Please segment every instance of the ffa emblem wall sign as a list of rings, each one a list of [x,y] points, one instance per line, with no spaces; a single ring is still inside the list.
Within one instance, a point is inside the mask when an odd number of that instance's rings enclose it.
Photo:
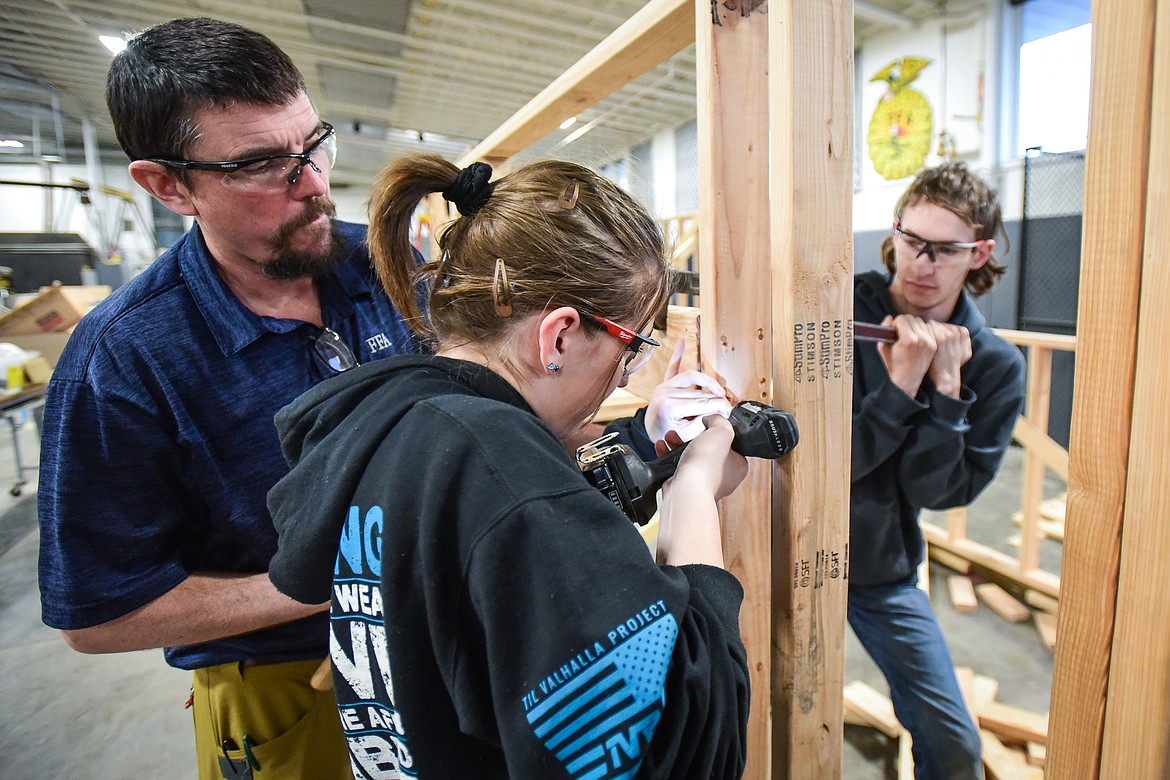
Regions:
[[[923,68],[930,64],[930,59],[906,57],[892,62],[872,77],[870,81],[885,81],[889,89],[881,98],[873,114],[868,131],[868,152],[876,171],[887,180],[899,179],[912,175],[923,165],[930,150],[932,138],[932,114],[930,104],[922,93],[909,87]]]

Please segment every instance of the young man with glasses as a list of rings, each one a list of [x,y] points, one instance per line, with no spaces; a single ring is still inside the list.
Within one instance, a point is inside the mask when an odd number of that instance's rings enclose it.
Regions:
[[[947,647],[925,593],[918,588],[916,571],[926,549],[918,523],[920,511],[968,505],[992,481],[1001,463],[1023,405],[1025,365],[1018,350],[993,333],[972,300],[990,290],[1005,270],[992,255],[1003,224],[995,192],[959,162],[921,171],[896,205],[892,233],[881,248],[887,272],[867,272],[855,277],[854,319],[894,327],[896,339],[882,344],[856,342],[854,362],[849,621],[862,644],[886,677],[897,716],[912,735],[916,779],[950,780],[983,777],[980,738],[964,704]]]

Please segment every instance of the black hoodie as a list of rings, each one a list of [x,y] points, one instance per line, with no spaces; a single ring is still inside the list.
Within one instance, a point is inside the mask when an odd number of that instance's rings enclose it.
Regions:
[[[268,495],[280,543],[269,574],[277,588],[305,604],[331,600],[331,648],[336,695],[357,778],[739,777],[744,767],[749,696],[746,659],[737,624],[742,588],[727,571],[709,566],[658,567],[631,522],[586,481],[563,446],[507,381],[477,364],[430,356],[388,359],[347,372],[314,388],[276,416],[283,449],[293,470]]]
[[[1012,437],[1013,426],[1023,407],[1025,362],[1018,349],[995,334],[966,292],[962,292],[949,322],[966,327],[971,336],[972,356],[962,369],[960,398],[941,395],[926,378],[916,398],[911,398],[892,382],[874,344],[857,342],[854,357],[849,573],[850,587],[890,584],[910,577],[924,556],[925,546],[918,521],[921,508],[942,509],[970,504],[995,477]],[[897,315],[889,298],[890,275],[874,271],[855,277],[854,318],[879,324],[886,315]]]

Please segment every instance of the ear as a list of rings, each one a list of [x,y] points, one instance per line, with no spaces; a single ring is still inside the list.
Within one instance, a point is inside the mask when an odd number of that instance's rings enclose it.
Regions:
[[[994,250],[996,243],[994,239],[987,239],[977,250],[975,256],[970,265],[968,270],[973,271],[983,267],[989,260]]]
[[[161,164],[143,160],[137,160],[130,163],[129,172],[133,179],[153,197],[169,209],[183,216],[198,217],[198,211],[192,200],[190,190],[177,179],[172,170]]]
[[[542,367],[546,367],[550,364],[564,365],[568,349],[569,333],[579,331],[581,322],[579,313],[573,307],[560,307],[543,315],[540,319],[538,327],[538,347]]]

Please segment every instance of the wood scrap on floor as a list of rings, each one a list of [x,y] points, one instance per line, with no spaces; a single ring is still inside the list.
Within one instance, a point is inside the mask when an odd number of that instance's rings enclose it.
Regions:
[[[1010,705],[994,701],[986,704],[979,711],[979,726],[983,729],[994,733],[1002,739],[1024,743],[1031,742],[1047,746],[1048,715],[1034,712]]]
[[[904,729],[895,716],[892,704],[889,698],[862,681],[855,680],[845,685],[843,690],[846,721],[875,728],[892,738],[898,738]]]
[[[1031,611],[1026,605],[1018,601],[997,584],[993,583],[984,583],[974,587],[978,597],[1003,619],[1015,623],[1026,621],[1031,617]]]
[[[998,695],[999,683],[996,679],[988,676],[976,674],[973,681],[975,705],[977,711],[990,702],[994,701]]]
[[[948,589],[951,603],[955,610],[961,613],[972,613],[978,610],[978,605],[974,585],[969,577],[957,574],[947,577]]]
[[[1029,765],[1023,752],[1010,749],[993,733],[981,729],[981,735],[983,742],[983,757],[987,780],[1043,780],[1043,769]]]
[[[912,737],[908,731],[903,730],[899,738],[897,766],[898,780],[914,780],[914,765],[912,751]]]
[[[966,704],[979,730],[983,744],[983,760],[988,780],[1042,780],[1046,754],[1048,715],[996,701],[1000,683],[995,678],[976,674],[968,667],[956,667],[955,674]],[[899,780],[913,780],[913,764],[910,735],[897,721],[890,699],[859,679],[844,686],[845,723],[877,729],[891,738],[899,740],[897,766]]]
[[[969,667],[955,667],[955,676],[965,705],[973,725],[977,726],[979,722],[974,683],[975,675],[973,670]]]

